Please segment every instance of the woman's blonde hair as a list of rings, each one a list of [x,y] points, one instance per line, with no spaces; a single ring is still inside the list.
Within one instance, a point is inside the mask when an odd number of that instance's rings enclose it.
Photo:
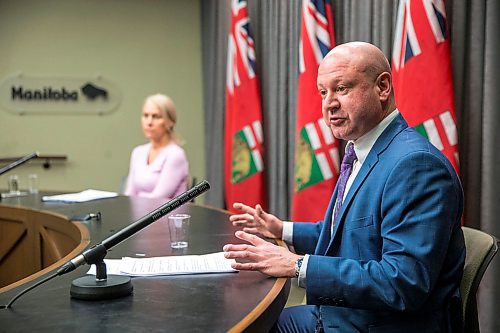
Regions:
[[[169,119],[174,125],[170,128],[166,128],[166,130],[169,135],[171,140],[180,145],[183,143],[181,139],[177,134],[174,129],[175,125],[177,121],[177,117],[175,104],[171,98],[163,94],[155,94],[148,96],[145,100],[144,104],[150,102],[156,105],[162,114],[165,119]]]

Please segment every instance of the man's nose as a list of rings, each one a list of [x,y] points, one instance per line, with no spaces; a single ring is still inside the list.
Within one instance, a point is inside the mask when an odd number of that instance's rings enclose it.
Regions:
[[[339,104],[340,105],[338,100],[334,94],[330,94],[332,95],[328,95],[323,101],[323,104],[324,108],[328,110],[328,112],[333,113],[339,108]]]

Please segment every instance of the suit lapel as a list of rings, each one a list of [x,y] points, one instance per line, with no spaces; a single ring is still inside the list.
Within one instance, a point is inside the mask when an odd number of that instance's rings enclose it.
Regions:
[[[333,207],[334,207],[338,189],[338,186],[336,185],[325,215],[323,225],[317,245],[315,250],[315,254],[323,255],[325,253],[328,246],[330,242],[331,234],[331,223],[333,211]]]
[[[344,224],[344,217],[347,212],[352,201],[358,191],[379,160],[379,157],[392,141],[396,135],[409,126],[407,124],[400,113],[383,132],[376,141],[369,153],[356,177],[349,190],[338,215],[338,223],[335,223],[333,230],[332,236],[328,245],[328,246],[323,254],[326,254],[330,249],[333,243],[333,241],[337,236],[340,226]],[[336,199],[336,192],[334,196]]]

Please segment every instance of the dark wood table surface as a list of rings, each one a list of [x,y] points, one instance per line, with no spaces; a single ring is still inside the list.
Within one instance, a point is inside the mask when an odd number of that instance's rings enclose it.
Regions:
[[[250,272],[148,277],[132,277],[134,290],[132,295],[112,300],[98,301],[83,301],[70,298],[70,287],[73,280],[86,274],[89,266],[85,265],[68,274],[59,276],[39,286],[18,299],[11,309],[0,309],[0,332],[200,332],[266,332],[277,318],[286,302],[290,286],[290,280],[271,278],[257,272]],[[235,229],[228,221],[229,214],[225,211],[189,203],[177,209],[172,213],[187,213],[191,215],[189,248],[182,250],[172,250],[169,245],[169,235],[166,217],[156,221],[133,236],[109,250],[106,258],[167,256],[211,253],[222,251],[223,244],[239,242],[234,235]],[[88,228],[92,245],[100,242],[163,204],[162,200],[125,197],[125,196],[76,204],[46,203],[41,201],[41,194],[22,197],[3,199],[0,205],[17,206],[60,213],[69,217],[90,213],[101,212],[102,221],[90,220],[82,223]],[[0,304],[5,305],[12,297],[25,288],[49,274],[0,294]]]

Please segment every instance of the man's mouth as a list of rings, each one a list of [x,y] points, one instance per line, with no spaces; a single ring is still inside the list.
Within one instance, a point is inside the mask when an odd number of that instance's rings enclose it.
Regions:
[[[331,126],[340,126],[344,123],[346,119],[344,118],[335,117],[331,117],[329,121]]]

